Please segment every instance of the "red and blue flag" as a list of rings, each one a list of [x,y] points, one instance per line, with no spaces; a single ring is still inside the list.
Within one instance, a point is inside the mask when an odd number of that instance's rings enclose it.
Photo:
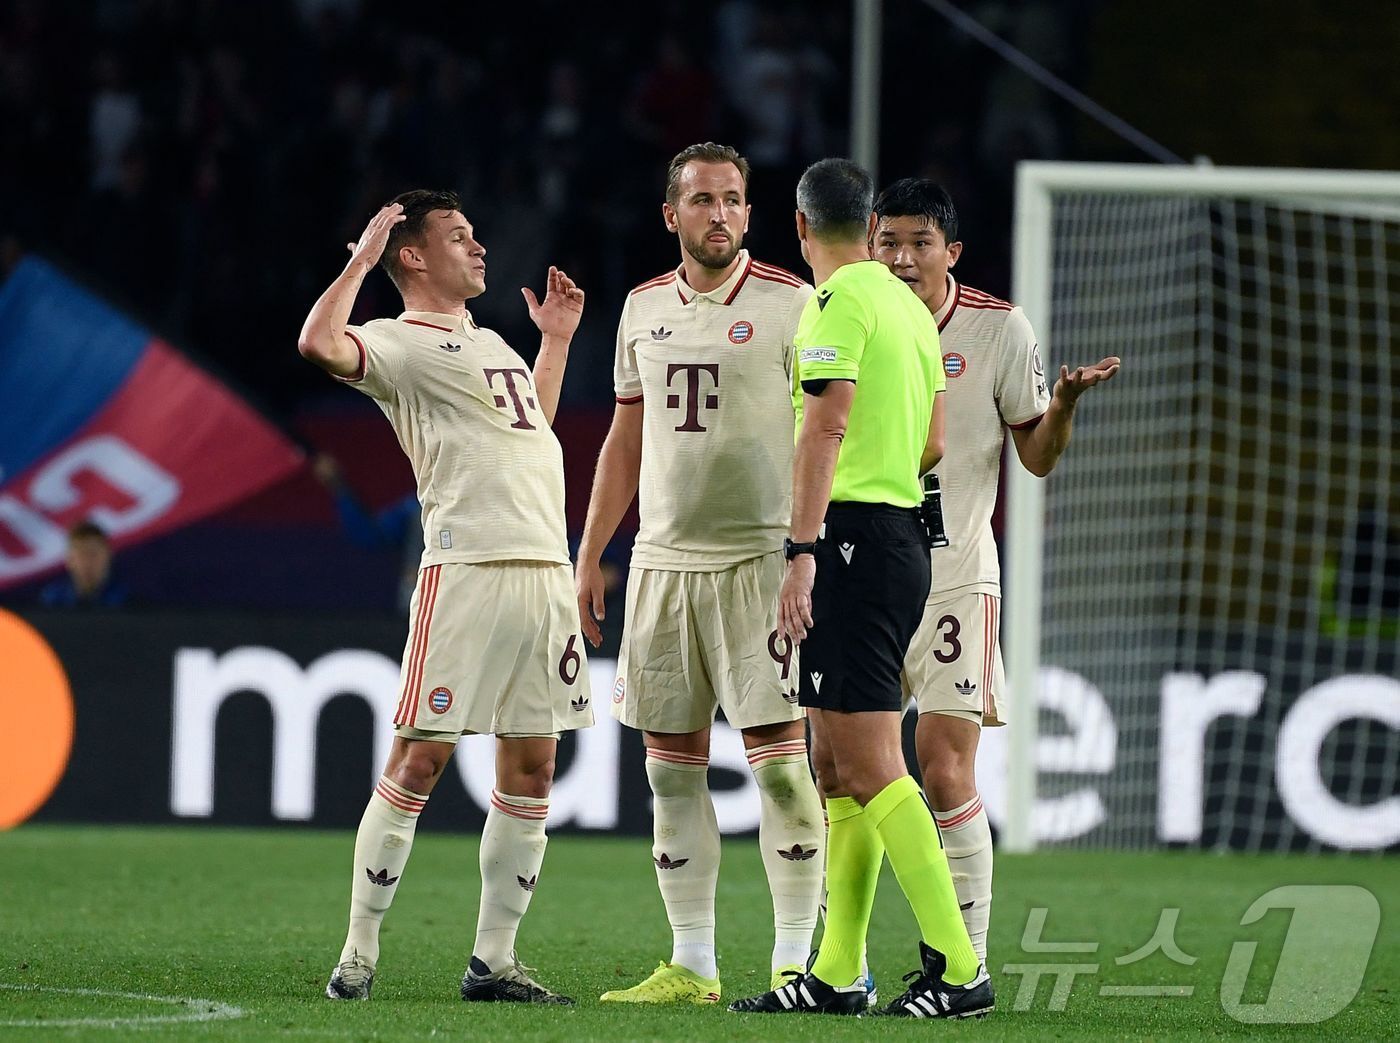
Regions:
[[[40,260],[24,259],[0,290],[0,589],[30,580],[59,566],[64,560],[67,528],[85,518],[103,527],[118,548],[151,539],[216,513],[284,479],[303,464],[299,448],[241,398],[160,339]]]

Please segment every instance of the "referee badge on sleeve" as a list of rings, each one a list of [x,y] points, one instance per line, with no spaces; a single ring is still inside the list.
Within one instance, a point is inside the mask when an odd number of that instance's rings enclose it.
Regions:
[[[837,362],[837,352],[835,348],[818,347],[801,349],[799,355],[799,362]]]

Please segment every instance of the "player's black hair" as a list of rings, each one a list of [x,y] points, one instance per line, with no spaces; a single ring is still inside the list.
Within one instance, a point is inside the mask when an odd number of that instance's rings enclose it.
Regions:
[[[958,214],[949,193],[939,184],[927,178],[906,178],[895,181],[881,192],[873,206],[878,219],[912,216],[924,218],[934,227],[943,232],[946,244],[956,243],[958,235]]]
[[[674,207],[679,202],[679,178],[686,165],[692,161],[717,164],[730,163],[740,172],[746,198],[750,174],[750,164],[734,147],[707,142],[689,146],[679,152],[671,161],[668,167],[665,194],[666,201]]]
[[[402,291],[401,279],[403,272],[399,259],[399,251],[405,245],[417,245],[421,243],[428,215],[435,211],[461,211],[461,200],[454,191],[417,189],[397,195],[390,203],[402,204],[405,220],[393,226],[389,234],[381,261],[381,265],[395,285]]]
[[[808,167],[799,180],[796,193],[798,210],[806,219],[809,235],[824,241],[864,241],[873,204],[874,184],[870,175],[856,163],[844,158],[827,158],[819,161]]]

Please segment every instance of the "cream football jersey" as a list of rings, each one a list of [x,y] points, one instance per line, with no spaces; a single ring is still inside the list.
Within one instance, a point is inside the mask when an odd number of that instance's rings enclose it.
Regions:
[[[565,533],[562,447],[540,408],[529,366],[494,332],[478,327],[471,317],[407,311],[397,319],[379,319],[345,331],[361,351],[361,373],[346,381],[372,397],[384,412],[414,469],[425,543],[422,565],[518,560],[569,563]]]
[[[1047,409],[1051,398],[1033,329],[1020,308],[972,288],[959,285],[950,275],[947,299],[936,315],[946,380],[945,415],[946,445],[944,458],[935,469],[941,491],[942,514],[949,545],[932,550],[933,575],[930,599],[940,600],[954,590],[1000,594],[999,562],[991,525],[997,494],[1006,427],[1021,428],[1033,426]]]
[[[790,392],[795,328],[812,288],[795,275],[752,259],[742,250],[734,273],[722,286],[703,294],[692,290],[678,269],[638,286],[626,299],[618,331],[614,382],[619,403],[644,403],[643,446],[639,488],[640,528],[632,554],[633,566],[682,571],[717,571],[781,548],[790,522],[794,421]]]

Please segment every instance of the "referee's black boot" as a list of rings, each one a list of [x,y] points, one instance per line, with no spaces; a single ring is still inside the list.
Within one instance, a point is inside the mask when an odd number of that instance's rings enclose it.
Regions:
[[[982,1017],[994,1010],[994,999],[991,981],[984,965],[980,965],[974,980],[964,985],[952,985],[942,980],[947,966],[946,956],[920,942],[922,970],[905,975],[904,980],[911,983],[907,991],[892,1003],[878,1012],[880,1016],[957,1019]]]
[[[821,1013],[845,1015],[862,1015],[867,1007],[866,981],[863,976],[847,987],[832,986],[814,976],[810,970],[813,960],[809,960],[809,971],[801,975],[793,974],[782,986],[766,993],[734,1002],[727,1007],[731,1012],[752,1013]]]

